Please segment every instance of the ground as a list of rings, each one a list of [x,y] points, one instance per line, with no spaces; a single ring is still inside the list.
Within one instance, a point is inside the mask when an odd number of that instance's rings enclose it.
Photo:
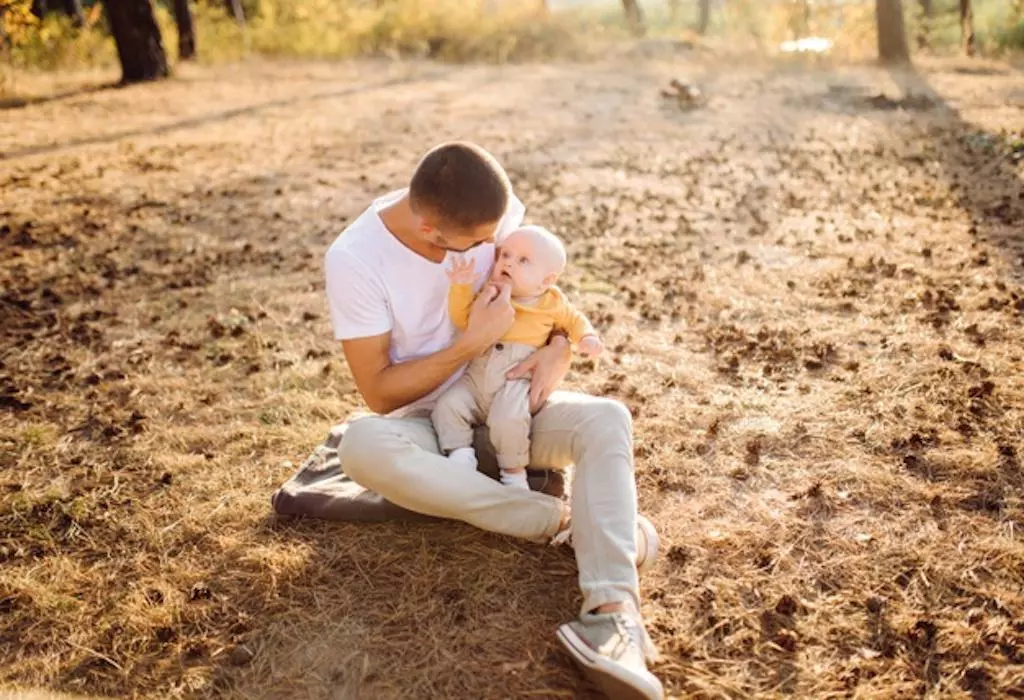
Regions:
[[[569,243],[567,288],[606,338],[608,358],[574,364],[568,386],[626,401],[634,416],[640,505],[664,533],[665,556],[643,580],[644,613],[663,658],[654,668],[673,697],[1007,697],[1024,689],[1024,331],[1021,73],[989,63],[925,63],[913,71],[749,61],[658,49],[587,64],[456,67],[417,62],[267,63],[182,68],[172,81],[115,90],[78,91],[96,75],[40,85],[58,97],[6,110],[0,128],[0,659],[0,685],[90,696],[280,698],[556,698],[589,693],[552,634],[579,605],[572,551],[515,541],[454,523],[358,525],[276,521],[268,497],[336,422],[361,406],[326,315],[321,257],[331,240],[373,197],[401,185],[425,148],[453,136],[485,143],[506,166],[531,221],[549,225]],[[671,77],[697,81],[707,101],[691,109],[659,94]]]

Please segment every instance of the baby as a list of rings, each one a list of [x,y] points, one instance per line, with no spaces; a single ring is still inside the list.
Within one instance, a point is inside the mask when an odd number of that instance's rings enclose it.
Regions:
[[[566,264],[566,252],[559,238],[541,226],[523,226],[509,234],[500,244],[489,283],[510,288],[515,317],[512,327],[491,349],[471,362],[465,374],[440,397],[432,416],[441,449],[454,463],[475,470],[477,461],[472,445],[473,425],[486,421],[497,458],[503,484],[528,490],[526,467],[529,461],[531,420],[528,379],[506,380],[507,372],[547,342],[552,329],[564,330],[583,356],[594,357],[603,350],[603,345],[586,317],[571,305],[555,284]],[[449,311],[457,330],[465,331],[474,298],[474,270],[471,260],[457,260],[450,270]]]

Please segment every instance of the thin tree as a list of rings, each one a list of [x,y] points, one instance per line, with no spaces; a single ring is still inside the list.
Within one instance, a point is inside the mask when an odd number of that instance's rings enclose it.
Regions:
[[[225,6],[228,12],[235,20],[239,26],[244,27],[245,25],[245,15],[241,0],[225,0]]]
[[[81,0],[65,0],[64,3],[65,11],[72,20],[72,25],[77,28],[83,26],[85,21]]]
[[[105,7],[122,68],[122,83],[128,83],[160,79],[168,76],[169,72],[168,65],[159,29],[154,17],[152,7],[149,0],[104,0]]]
[[[924,48],[929,46],[931,25],[934,14],[934,9],[932,0],[919,0],[920,4],[921,20],[917,36],[917,43],[919,48]]]
[[[681,0],[667,0],[667,5],[669,13],[669,20],[674,22],[679,16]]]
[[[875,9],[879,58],[883,63],[894,63],[909,62],[909,51],[906,36],[902,4],[901,0],[876,0]]]
[[[193,19],[188,0],[173,0],[174,17],[178,31],[178,56],[180,60],[189,60],[195,57],[196,49],[196,40]]]
[[[622,2],[627,22],[634,34],[641,36],[645,33],[646,27],[644,13],[637,0],[622,0]]]
[[[81,27],[84,23],[84,15],[82,7],[81,0],[63,0],[64,11],[71,18],[73,27]],[[31,10],[34,15],[40,19],[43,19],[51,9],[50,4],[47,0],[33,0],[31,4]]]
[[[973,9],[971,0],[959,0],[960,20],[962,35],[962,48],[965,55],[969,56],[973,56],[975,52],[975,37],[973,25]]]
[[[792,34],[794,39],[799,39],[809,34],[811,19],[811,9],[809,0],[790,0],[788,10],[789,29]]]
[[[700,35],[705,35],[707,32],[710,24],[711,12],[711,0],[699,0],[698,7],[698,18],[696,30]]]

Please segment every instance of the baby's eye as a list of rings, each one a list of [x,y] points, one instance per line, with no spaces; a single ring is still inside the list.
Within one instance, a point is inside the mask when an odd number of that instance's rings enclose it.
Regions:
[[[529,261],[530,260],[526,257],[520,257],[519,262],[522,264],[527,264]]]

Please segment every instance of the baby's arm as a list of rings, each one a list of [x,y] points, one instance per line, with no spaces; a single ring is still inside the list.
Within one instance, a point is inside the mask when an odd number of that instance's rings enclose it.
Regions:
[[[567,330],[573,343],[577,345],[581,354],[588,357],[595,357],[603,351],[603,344],[587,317],[570,303],[564,300],[560,318],[556,321],[556,325]]]
[[[454,325],[459,331],[463,331],[467,328],[470,313],[474,299],[473,285],[475,278],[474,262],[467,258],[454,260],[452,267],[448,271],[448,275],[451,285],[448,298],[449,314]]]

